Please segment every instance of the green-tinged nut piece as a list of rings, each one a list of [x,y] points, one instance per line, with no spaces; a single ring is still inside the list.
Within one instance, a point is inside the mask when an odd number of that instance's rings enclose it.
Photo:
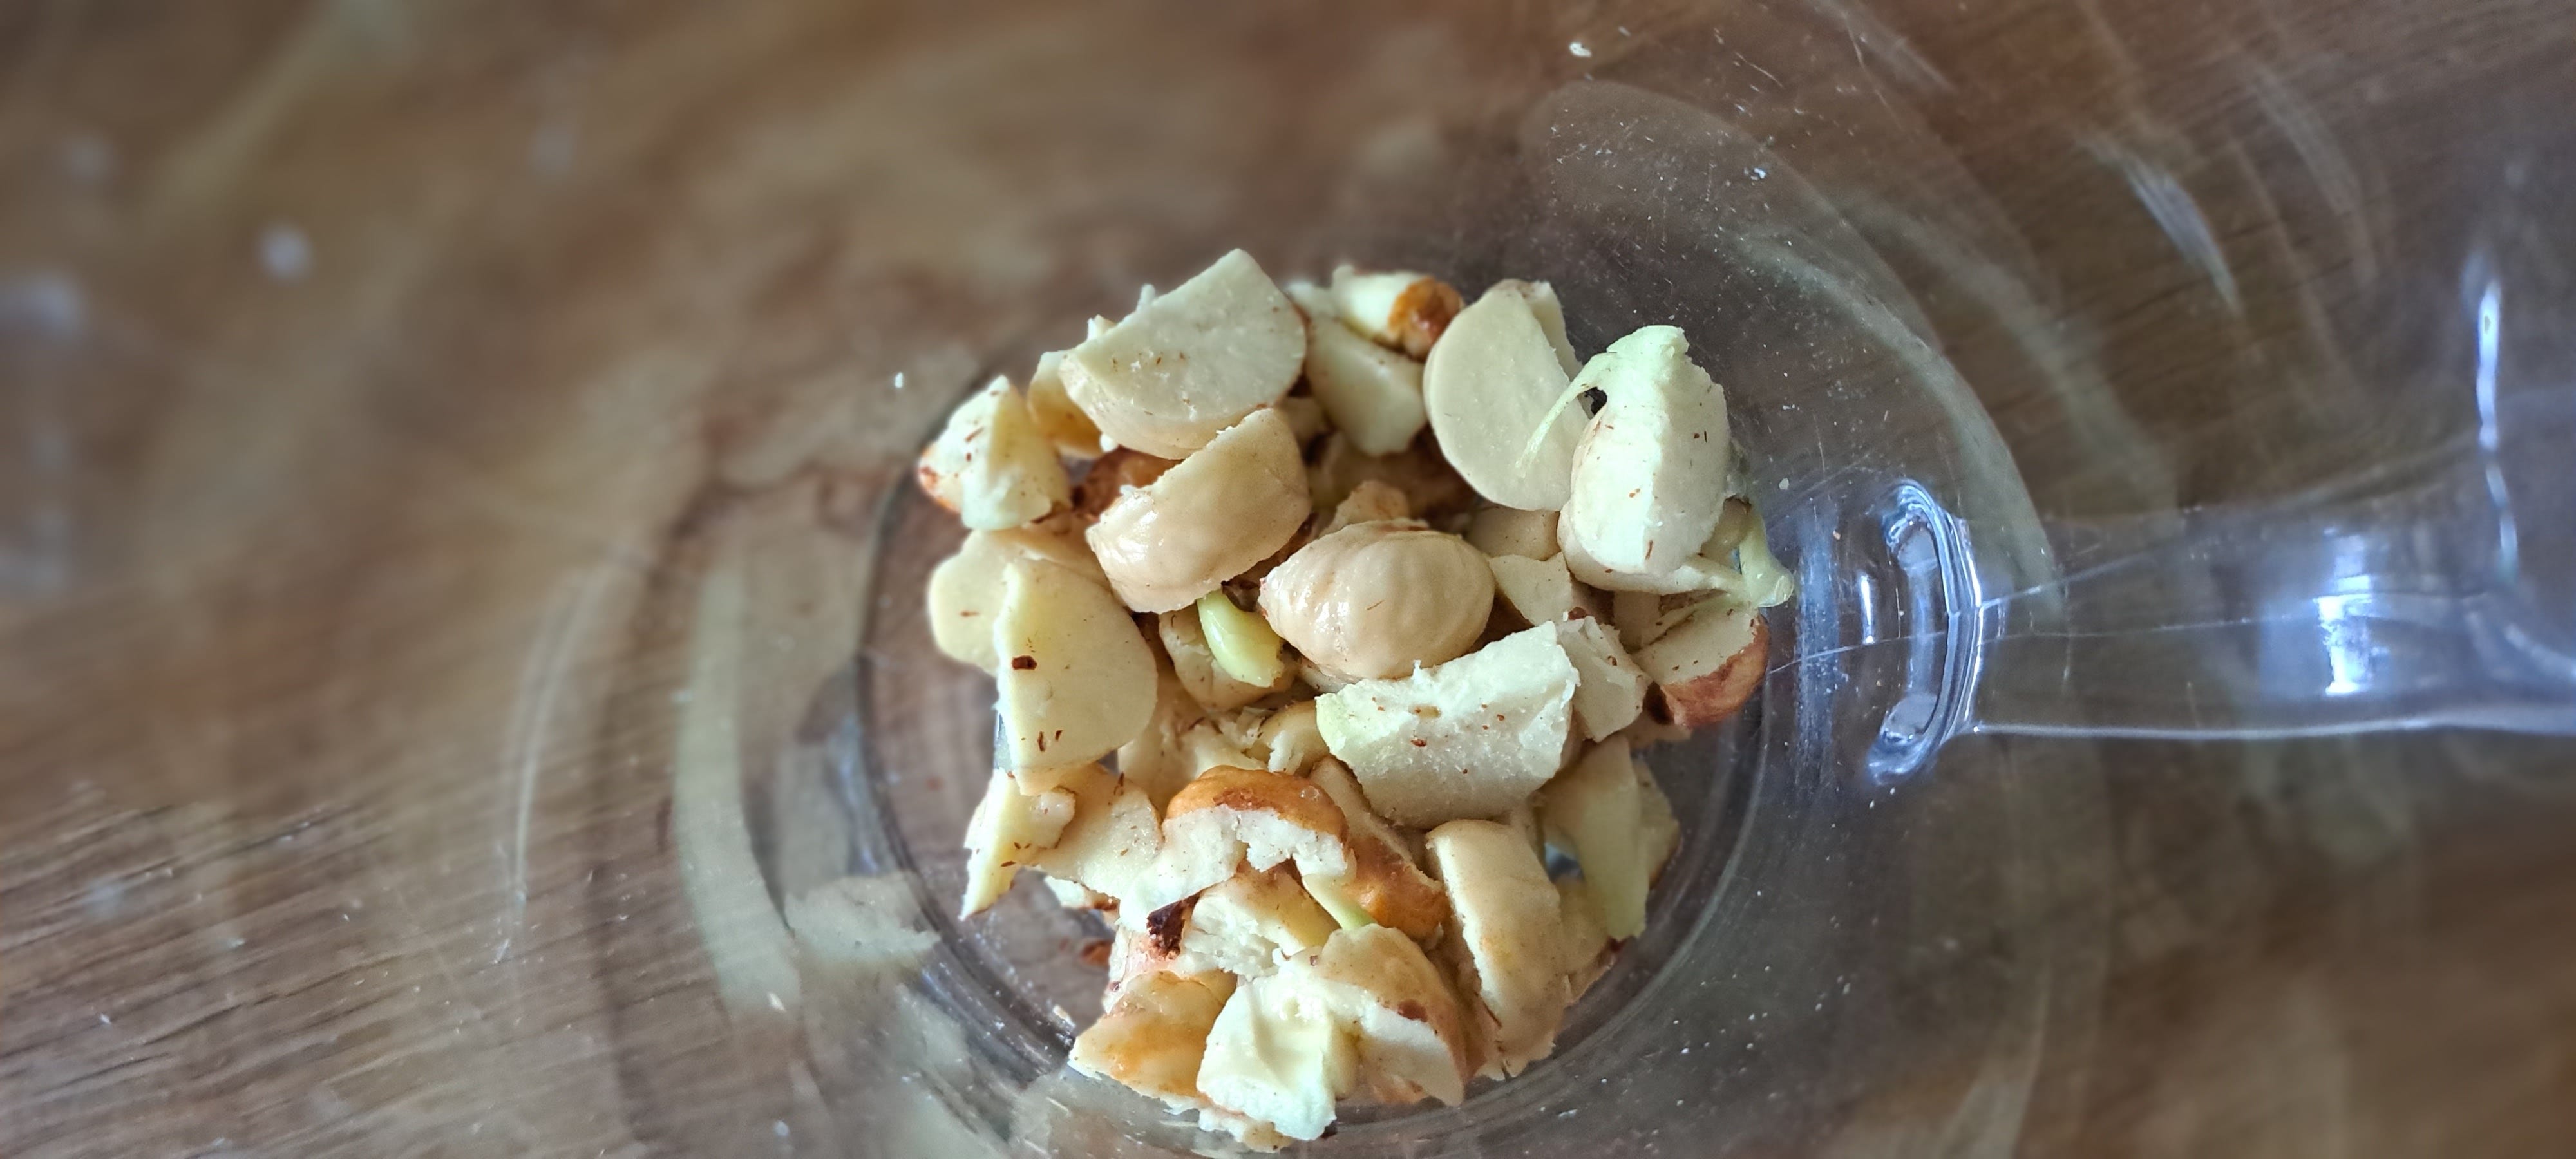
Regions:
[[[1342,879],[1319,874],[1302,876],[1305,889],[1334,919],[1344,929],[1356,929],[1376,924],[1365,909],[1350,894],[1346,884]]]
[[[1224,674],[1242,682],[1260,686],[1275,686],[1285,674],[1285,664],[1281,655],[1282,641],[1260,614],[1237,607],[1223,592],[1210,592],[1196,601],[1200,627],[1216,666]]]

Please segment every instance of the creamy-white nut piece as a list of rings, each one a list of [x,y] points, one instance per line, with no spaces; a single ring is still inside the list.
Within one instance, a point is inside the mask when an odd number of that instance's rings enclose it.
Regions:
[[[1563,967],[1571,999],[1579,999],[1592,983],[1607,971],[1615,951],[1593,895],[1580,881],[1561,880],[1554,883],[1559,894]]]
[[[1066,352],[1057,369],[1069,395],[1101,432],[1118,444],[1168,458],[1185,458],[1250,413],[1279,399],[1295,382],[1304,359],[1307,332],[1298,311],[1248,254],[1235,249],[1180,286],[1154,297],[1120,322]]]
[[[1610,595],[1612,621],[1623,645],[1632,654],[1657,639],[1672,626],[1678,625],[1678,618],[1671,625],[1663,622],[1665,597],[1656,593],[1646,592],[1612,591]]]
[[[1053,351],[1040,356],[1024,394],[1028,412],[1035,426],[1064,459],[1093,459],[1107,450],[1098,429],[1071,399],[1061,379],[1060,369],[1064,351]]]
[[[1582,871],[1582,880],[1597,902],[1607,936],[1622,941],[1643,931],[1649,874],[1648,851],[1640,838],[1644,808],[1629,745],[1623,738],[1593,746],[1575,765],[1542,789],[1538,797],[1540,818],[1552,842],[1569,848]]]
[[[1357,1077],[1360,1087],[1380,1102],[1401,1105],[1428,1097],[1453,1106],[1463,1100],[1467,1068],[1461,1012],[1446,981],[1415,941],[1390,926],[1373,926],[1337,931],[1318,949],[1291,958],[1280,972],[1284,984],[1326,1011],[1353,1037],[1357,1051]]]
[[[1301,283],[1290,287],[1289,293],[1309,319],[1305,380],[1333,427],[1341,431],[1366,455],[1389,455],[1407,448],[1427,423],[1421,392],[1422,365],[1416,358],[1378,345],[1338,320],[1329,294]]]
[[[1329,324],[1316,328],[1308,359],[1308,382],[1336,428],[1346,433],[1361,452],[1372,455],[1394,454],[1408,446],[1428,422],[1421,396],[1422,365],[1402,355],[1389,352]]]
[[[1040,874],[1040,882],[1063,909],[1105,911],[1114,909],[1114,899],[1076,883]]]
[[[1335,429],[1332,421],[1321,403],[1310,394],[1302,395],[1293,393],[1272,404],[1288,421],[1301,446],[1307,445]]]
[[[1718,526],[1697,550],[1668,572],[1653,575],[1610,567],[1595,555],[1581,527],[1568,523],[1560,525],[1560,546],[1572,576],[1583,584],[1615,593],[1667,595],[1722,594],[1759,609],[1787,601],[1795,593],[1795,579],[1770,552],[1759,518],[1741,498],[1726,501]]]
[[[1470,819],[1449,822],[1432,830],[1425,840],[1433,870],[1449,891],[1454,914],[1443,948],[1452,955],[1463,996],[1471,1001],[1470,1022],[1481,1012],[1491,1047],[1491,1056],[1477,1060],[1483,1074],[1509,1076],[1549,1053],[1571,993],[1563,963],[1563,935],[1559,896],[1524,836],[1497,822]]]
[[[1558,554],[1556,530],[1559,515],[1553,511],[1526,511],[1509,507],[1486,507],[1475,512],[1466,537],[1472,545],[1492,556],[1518,556],[1533,559],[1545,559]]]
[[[1055,844],[1075,814],[1076,802],[1072,793],[1052,787],[1034,793],[1024,792],[1009,772],[996,770],[969,822],[965,839],[968,878],[960,916],[969,916],[991,906],[1012,884],[1018,868]]]
[[[1584,431],[1581,411],[1557,405],[1572,377],[1534,304],[1545,286],[1505,281],[1458,314],[1428,356],[1424,376],[1424,399],[1430,425],[1451,466],[1480,494],[1495,504],[1528,510],[1556,510],[1567,502],[1575,452]]]
[[[1276,972],[1239,985],[1208,1035],[1196,1086],[1215,1105],[1266,1124],[1292,1139],[1314,1139],[1330,1124],[1339,1098],[1362,1090],[1377,1100],[1401,1105],[1428,1097],[1453,1105],[1463,1100],[1466,1063],[1462,1015],[1445,979],[1414,942],[1386,926],[1337,931],[1319,948],[1289,957]]]
[[[1533,802],[1534,798],[1516,806],[1495,820],[1522,838],[1532,855],[1544,863],[1547,856],[1547,842]]]
[[[1629,726],[1640,714],[1650,683],[1613,634],[1600,621],[1589,616],[1558,621],[1555,625],[1559,640],[1580,676],[1573,707],[1577,729],[1585,739],[1598,742]]]
[[[1644,848],[1650,883],[1659,879],[1678,849],[1681,835],[1678,821],[1665,794],[1643,761],[1632,761],[1639,783],[1639,799],[1641,808],[1640,843]]]
[[[1311,512],[1304,466],[1296,439],[1285,418],[1266,408],[1244,418],[1145,486],[1124,491],[1085,533],[1086,541],[1119,597],[1134,611],[1159,612],[1182,609],[1276,551],[1295,534]]]
[[[1578,373],[1582,363],[1570,344],[1561,302],[1550,283],[1507,280],[1496,285],[1506,287],[1528,300],[1533,315],[1557,356],[1560,365],[1569,378]]]
[[[1330,519],[1316,532],[1316,538],[1324,537],[1356,524],[1407,519],[1412,515],[1411,505],[1403,493],[1391,485],[1374,479],[1361,481],[1334,507]]]
[[[990,673],[999,663],[994,651],[994,627],[1001,610],[1006,567],[1013,559],[1033,559],[1060,565],[1104,586],[1106,579],[1080,540],[1035,529],[971,532],[957,552],[935,568],[929,578],[927,596],[929,624],[935,645],[947,656]]]
[[[1585,366],[1569,389],[1601,391],[1607,400],[1586,425],[1573,459],[1569,494],[1561,512],[1560,533],[1579,540],[1589,558],[1608,570],[1654,576],[1669,574],[1694,555],[1715,529],[1728,492],[1729,428],[1721,390],[1689,357],[1683,331],[1673,326],[1648,326],[1619,339]]]
[[[1317,722],[1332,753],[1352,769],[1375,811],[1398,824],[1426,827],[1460,817],[1492,817],[1511,809],[1556,773],[1572,724],[1571,706],[1580,677],[1550,624],[1503,637],[1471,654],[1402,679],[1361,681],[1318,699]]]
[[[924,492],[973,530],[1000,530],[1024,526],[1070,503],[1070,486],[1055,451],[1031,417],[1022,395],[1004,378],[998,377],[952,412],[941,434],[921,456],[916,473]]]
[[[1409,673],[1418,665],[1437,665],[1467,653],[1490,616],[1494,579],[1484,556],[1459,538],[1406,519],[1355,524],[1308,543],[1262,579],[1259,606],[1271,627],[1310,660],[1345,676],[1385,678]]]
[[[1743,583],[1734,567],[1706,554],[1694,553],[1668,571],[1657,574],[1628,571],[1608,566],[1594,555],[1579,526],[1561,521],[1559,528],[1560,551],[1572,576],[1580,583],[1606,591],[1651,594],[1685,594],[1720,591]]]
[[[1176,927],[1171,921],[1113,925],[1111,943],[1106,952],[1107,983],[1102,998],[1104,1005],[1115,1004],[1128,987],[1159,975],[1176,974]],[[1176,921],[1183,911],[1176,907],[1168,916]]]
[[[1528,625],[1546,624],[1566,618],[1580,605],[1574,583],[1561,556],[1536,559],[1513,555],[1489,556],[1488,564],[1493,576],[1495,590],[1505,604]]]
[[[1152,717],[1156,697],[1155,661],[1140,632],[1109,592],[1079,572],[1041,560],[1023,558],[1006,564],[1003,600],[994,627],[995,676],[1008,759],[1012,768],[1044,768],[1093,761],[1133,739]]]
[[[1180,935],[1178,968],[1185,973],[1211,968],[1238,977],[1256,977],[1276,972],[1283,957],[1320,947],[1339,925],[1307,892],[1286,865],[1264,871],[1244,870],[1199,894],[1190,907]]]
[[[1054,787],[1073,797],[1072,817],[1052,842],[1025,862],[1054,879],[1075,883],[1090,892],[1121,902],[1120,924],[1140,926],[1147,914],[1123,912],[1123,899],[1143,892],[1151,877],[1160,843],[1158,813],[1145,791],[1134,779],[1108,772],[1095,765],[1084,765],[1052,775]]]
[[[1271,975],[1242,982],[1227,1001],[1210,1030],[1196,1080],[1197,1089],[1214,1105],[1266,1125],[1293,1140],[1319,1138],[1336,1117],[1336,1102],[1357,1085],[1358,1059],[1354,1037],[1328,1007],[1289,976]]]
[[[1220,767],[1252,769],[1263,767],[1264,762],[1252,755],[1249,742],[1256,734],[1248,734],[1242,728],[1236,714],[1212,714],[1184,734],[1184,743],[1192,763],[1193,778]]]
[[[1320,759],[1326,758],[1330,752],[1315,721],[1316,712],[1313,700],[1301,700],[1283,707],[1263,720],[1259,728],[1260,749],[1267,769],[1275,773],[1296,774],[1304,772]]]

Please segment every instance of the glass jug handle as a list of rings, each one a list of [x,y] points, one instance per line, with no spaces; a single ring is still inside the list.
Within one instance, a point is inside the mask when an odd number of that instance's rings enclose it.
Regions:
[[[2253,739],[2441,726],[2576,735],[2576,654],[2527,586],[2513,512],[2489,447],[2361,494],[2329,494],[2273,506],[2215,507],[2129,519],[2049,526],[2059,579],[2028,590],[1978,593],[1972,617],[1980,644],[1969,651],[1975,691],[1960,724],[1970,731],[2179,739]],[[2576,591],[2539,594],[2568,604]]]

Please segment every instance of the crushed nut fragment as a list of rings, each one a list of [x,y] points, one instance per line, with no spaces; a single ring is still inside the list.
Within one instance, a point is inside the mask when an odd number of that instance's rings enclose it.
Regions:
[[[1076,1039],[1069,1066],[1125,1084],[1261,1150],[1323,1135],[1344,1099],[1459,1102],[1471,1077],[1507,1078],[1550,1052],[1567,1008],[1647,924],[1647,895],[1680,840],[1680,825],[1635,750],[1732,717],[1762,684],[1769,646],[1764,611],[1795,591],[1741,482],[1721,391],[1670,325],[1638,329],[1584,364],[1567,341],[1563,306],[1546,282],[1498,282],[1473,303],[1428,274],[1337,268],[1327,285],[1277,285],[1238,250],[1165,294],[1147,288],[1125,321],[1093,320],[1085,343],[1043,357],[1025,393],[997,380],[962,404],[917,466],[921,488],[974,531],[928,583],[929,623],[940,651],[996,677],[1004,747],[968,831],[968,914],[997,902],[1021,868],[1037,871],[1060,902],[1112,922],[1115,937],[1066,945],[1110,977],[1102,1017]],[[1581,876],[1550,881],[1549,858],[1571,859]]]

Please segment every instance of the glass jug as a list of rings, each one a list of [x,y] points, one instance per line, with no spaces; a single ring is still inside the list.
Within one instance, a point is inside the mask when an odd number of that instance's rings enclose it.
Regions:
[[[2070,899],[2093,788],[2084,775],[2017,760],[2013,736],[2235,740],[2443,726],[2576,735],[2576,413],[2567,271],[2530,237],[2576,237],[2532,167],[2566,177],[2565,130],[2489,122],[2500,183],[2437,205],[2443,230],[2413,230],[2385,200],[2370,97],[2280,46],[2228,55],[2190,41],[2272,136],[2233,145],[2244,174],[2211,176],[2190,132],[2141,120],[2049,136],[2017,174],[2036,182],[2081,165],[2130,201],[2093,241],[2173,275],[2142,323],[2059,283],[2086,260],[2034,252],[2017,227],[2044,190],[1995,188],[1960,155],[1960,109],[2001,117],[2025,90],[2014,76],[1969,75],[1868,10],[1839,5],[1622,6],[1446,25],[1467,53],[1511,59],[1513,82],[1480,94],[1473,133],[1398,117],[1352,130],[1345,183],[1242,238],[1281,278],[1349,259],[1435,271],[1470,290],[1503,275],[1553,281],[1583,355],[1643,324],[1678,323],[1727,395],[1779,556],[1801,579],[1798,599],[1773,613],[1773,665],[1752,710],[1656,763],[1688,838],[1651,903],[1649,927],[1571,1015],[1555,1058],[1454,1108],[1356,1109],[1305,1154],[1495,1156],[1891,1148],[1968,1154],[2012,1145],[2048,1027],[2084,955],[2048,918]],[[735,768],[728,703],[762,655],[742,627],[758,582],[719,555],[697,596],[690,690],[717,707],[683,714],[680,737],[749,788],[683,774],[675,821],[683,861],[739,863],[763,889],[694,884],[692,901],[719,972],[742,1008],[800,1005],[832,1146],[864,1154],[1183,1154],[1215,1144],[1143,1100],[1060,1070],[1071,1034],[1097,1011],[1098,978],[1072,951],[1095,932],[1026,884],[984,917],[958,922],[959,838],[990,759],[986,682],[935,658],[918,608],[924,577],[961,534],[892,472],[849,506],[875,518],[861,657],[808,706],[790,759]],[[2139,378],[2198,384],[2222,412],[2282,432],[2185,430],[2236,463],[2205,471],[2200,503],[2151,455],[2120,387]],[[868,395],[870,418],[925,435],[962,388],[1078,336],[1077,313]],[[1169,284],[1212,254],[1173,245],[1132,273]],[[1921,1113],[1876,1119],[1876,1091],[1931,1089]],[[2108,353],[2086,328],[2108,317],[2148,336]],[[2013,445],[2043,407],[2063,446]],[[2299,197],[2271,184],[2275,164],[2301,173]],[[1888,16],[1929,40],[1919,13]],[[2154,99],[2112,102],[2142,119]]]

